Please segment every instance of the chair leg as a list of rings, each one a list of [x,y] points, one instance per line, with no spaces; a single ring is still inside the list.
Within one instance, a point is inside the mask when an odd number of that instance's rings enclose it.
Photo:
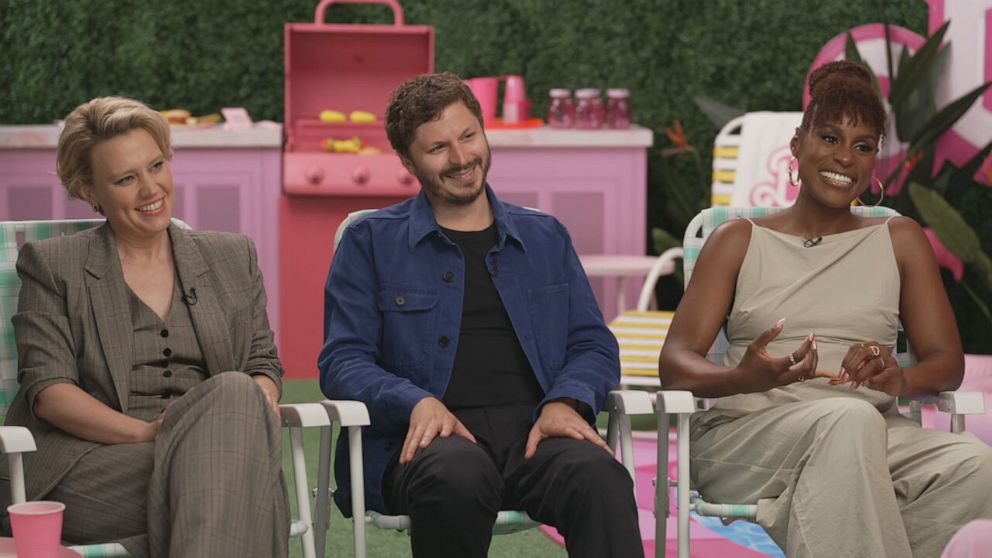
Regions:
[[[689,516],[690,508],[690,469],[689,446],[689,424],[690,416],[686,414],[679,414],[677,421],[678,436],[677,440],[678,462],[678,485],[677,489],[678,507],[678,552],[679,558],[690,558],[690,520]]]
[[[26,495],[22,454],[18,452],[8,454],[9,464],[10,485],[13,504],[26,502]]]
[[[631,422],[629,415],[624,414],[618,417],[621,454],[621,460],[631,477],[634,494],[635,502],[637,497],[636,482],[636,466],[633,447]]]
[[[670,486],[668,472],[669,447],[668,442],[669,420],[667,413],[658,412],[657,443],[657,469],[655,485],[655,558],[665,558],[667,539],[667,520],[669,513]]]
[[[350,472],[352,491],[352,510],[353,514],[355,554],[356,558],[366,558],[367,554],[366,545],[366,523],[365,514],[363,460],[361,434],[361,426],[352,426],[347,428],[349,440]]]
[[[332,446],[332,427],[321,427],[320,434],[320,441],[316,499],[316,507],[314,531],[317,558],[325,558],[330,516],[330,469]]]
[[[300,519],[308,529],[302,535],[303,554],[304,558],[315,558],[314,527],[311,514],[305,456],[303,445],[302,428],[292,427],[290,431],[291,448],[294,473],[294,484],[296,489],[297,505]]]

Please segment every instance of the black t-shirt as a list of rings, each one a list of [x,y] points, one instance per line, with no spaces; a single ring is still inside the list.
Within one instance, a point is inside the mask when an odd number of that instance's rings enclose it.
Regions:
[[[543,392],[527,360],[490,274],[487,258],[490,249],[496,244],[498,237],[497,227],[495,222],[483,231],[465,232],[443,229],[444,234],[461,249],[465,264],[464,295],[461,326],[452,376],[443,399],[448,409],[458,409],[519,403],[538,404],[543,397]]]

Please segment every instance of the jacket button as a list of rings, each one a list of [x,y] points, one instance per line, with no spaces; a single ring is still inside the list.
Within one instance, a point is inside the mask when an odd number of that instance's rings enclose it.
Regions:
[[[454,273],[450,271],[446,271],[443,275],[443,280],[444,282],[451,283],[454,279]]]
[[[448,347],[450,343],[450,338],[447,336],[441,336],[438,341],[439,346],[443,348]]]
[[[404,296],[400,295],[395,298],[395,304],[398,306],[402,306],[406,304],[406,299]]]
[[[172,370],[168,369],[165,369],[162,375],[166,378],[168,378],[172,376],[173,374]]]
[[[172,349],[170,348],[165,348],[163,351],[163,356],[167,357],[171,357],[173,353]]]
[[[169,330],[167,329],[162,329],[160,332],[160,336],[163,338],[165,338],[169,337]]]

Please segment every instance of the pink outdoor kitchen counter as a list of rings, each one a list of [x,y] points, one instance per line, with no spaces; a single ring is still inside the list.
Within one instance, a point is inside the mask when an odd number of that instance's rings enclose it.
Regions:
[[[279,297],[278,204],[281,193],[282,127],[278,123],[256,123],[248,130],[226,130],[221,126],[202,128],[172,127],[175,154],[172,163],[176,196],[174,216],[183,220],[194,228],[240,232],[253,238],[269,298],[268,310],[273,329],[278,333]],[[69,199],[55,172],[55,152],[59,131],[57,124],[44,125],[0,126],[0,220],[34,220],[99,218],[85,202]]]

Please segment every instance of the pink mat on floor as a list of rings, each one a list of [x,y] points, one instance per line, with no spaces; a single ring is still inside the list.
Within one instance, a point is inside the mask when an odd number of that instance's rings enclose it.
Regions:
[[[634,446],[636,469],[636,489],[639,517],[639,524],[644,546],[645,556],[649,558],[654,557],[656,542],[654,510],[654,497],[652,481],[657,476],[657,447],[654,439],[634,439]],[[739,545],[720,536],[693,520],[691,531],[691,557],[696,558],[767,558],[765,554],[759,553]],[[677,547],[675,537],[677,526],[676,512],[673,501],[666,529],[668,535],[665,557],[677,558]],[[564,547],[564,541],[560,534],[552,527],[542,526],[541,530],[560,545]],[[676,448],[672,444],[669,454],[673,460]],[[674,473],[674,460],[669,464]]]

